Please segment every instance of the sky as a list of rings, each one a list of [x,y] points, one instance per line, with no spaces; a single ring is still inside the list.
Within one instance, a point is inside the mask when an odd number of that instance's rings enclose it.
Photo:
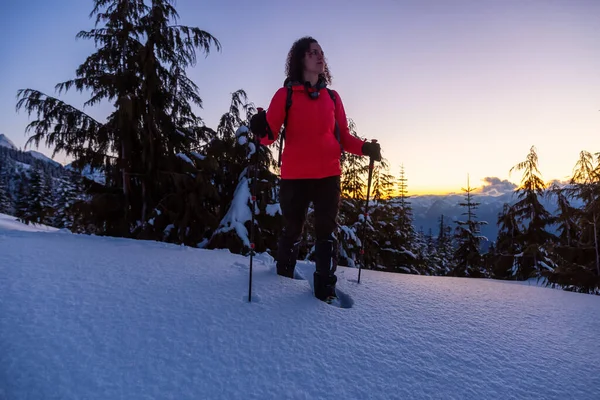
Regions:
[[[361,137],[378,140],[395,176],[404,165],[409,194],[460,192],[468,183],[475,188],[496,181],[518,183],[522,173],[508,171],[526,157],[532,145],[537,148],[542,176],[546,181],[569,179],[581,151],[600,152],[600,0],[457,0],[421,1],[379,0],[374,2],[349,0],[286,2],[271,0],[247,2],[224,0],[178,0],[175,4],[184,24],[204,29],[219,39],[223,50],[200,56],[187,75],[198,85],[204,108],[196,110],[208,126],[216,128],[219,118],[229,107],[231,93],[244,88],[253,104],[266,108],[276,90],[283,84],[286,54],[295,40],[308,34],[316,38],[324,49],[333,78],[332,88],[338,91],[349,117],[355,122]],[[18,146],[23,147],[27,139],[25,128],[29,120],[25,112],[15,112],[17,89],[33,88],[55,96],[54,85],[74,77],[76,68],[94,51],[93,42],[75,39],[78,31],[92,29],[93,21],[88,17],[94,2],[79,0],[44,1],[34,0],[26,2],[3,2],[0,11],[0,130]],[[69,92],[58,97],[79,108],[87,98],[84,94]],[[101,121],[112,111],[108,103],[85,110]],[[57,162],[70,162],[61,155],[56,155]],[[51,151],[43,147],[37,150],[50,156]]]

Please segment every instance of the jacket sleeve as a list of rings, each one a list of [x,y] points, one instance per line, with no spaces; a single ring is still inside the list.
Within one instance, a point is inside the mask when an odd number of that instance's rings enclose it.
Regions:
[[[362,140],[354,136],[350,132],[349,127],[343,103],[339,95],[335,90],[336,99],[336,103],[335,118],[338,123],[340,131],[340,137],[341,143],[345,151],[360,156],[364,155],[362,151],[362,147],[366,140]]]
[[[273,138],[271,141],[267,135],[260,140],[260,143],[266,146],[270,145],[278,139],[279,133],[285,117],[285,104],[287,96],[287,89],[284,87],[278,90],[274,95],[266,112],[266,116],[267,122],[273,134]]]

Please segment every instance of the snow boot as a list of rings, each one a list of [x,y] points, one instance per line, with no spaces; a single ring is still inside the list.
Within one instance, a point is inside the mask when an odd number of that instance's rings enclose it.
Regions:
[[[314,275],[314,296],[320,300],[330,303],[337,298],[335,290],[335,286],[337,282],[337,278],[335,274],[337,261],[335,254],[337,247],[337,242],[334,240],[329,240],[325,241],[317,241],[315,245],[315,259],[316,269]]]
[[[276,266],[277,274],[286,277],[294,279],[294,278],[299,279],[295,275],[295,267],[299,251],[300,241],[287,245],[285,238],[282,238],[279,243],[278,249]]]

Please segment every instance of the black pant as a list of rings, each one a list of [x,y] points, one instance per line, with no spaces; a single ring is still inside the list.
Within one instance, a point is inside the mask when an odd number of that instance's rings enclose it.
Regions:
[[[321,295],[321,289],[316,297],[326,297],[327,291],[335,285],[336,279],[334,275],[336,268],[335,252],[338,246],[334,232],[337,226],[337,218],[341,196],[340,175],[319,179],[296,179],[282,180],[280,186],[280,204],[283,216],[284,229],[279,241],[277,257],[277,269],[279,274],[286,276],[293,277],[295,265],[298,253],[298,246],[301,239],[310,203],[313,202],[316,240],[315,247],[315,257],[316,265],[315,286],[325,285],[331,287],[323,289],[325,294]]]
[[[284,236],[294,242],[300,240],[305,222],[309,205],[313,201],[316,241],[330,240],[337,225],[336,219],[338,214],[341,192],[339,175],[320,179],[294,179],[282,180],[280,186],[280,204],[284,221]]]

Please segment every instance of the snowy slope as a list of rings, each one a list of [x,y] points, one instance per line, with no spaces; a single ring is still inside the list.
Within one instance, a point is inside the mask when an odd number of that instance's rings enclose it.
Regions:
[[[15,217],[0,213],[0,235],[5,234],[12,231],[35,232],[55,232],[59,230],[56,228],[38,224],[31,224],[27,225],[20,222]],[[2,249],[1,244],[0,245],[0,249]]]
[[[49,163],[56,166],[62,166],[61,164],[41,153],[33,150],[30,150],[25,152],[30,154],[35,158],[42,161]]]
[[[62,232],[31,232],[15,223],[3,222],[0,235],[0,399],[470,399],[588,399],[597,397],[600,381],[597,364],[600,357],[600,297],[493,281],[389,274],[363,270],[360,286],[355,281],[358,271],[344,268],[339,272],[341,286],[355,301],[351,309],[337,309],[313,298],[307,282],[276,276],[267,256],[261,255],[254,267],[254,303],[247,303],[248,259],[222,251],[201,250],[155,242],[78,235]],[[301,262],[300,269],[308,277],[314,266]]]
[[[13,142],[5,135],[0,133],[0,146],[7,147],[12,149],[17,150],[17,148]]]

